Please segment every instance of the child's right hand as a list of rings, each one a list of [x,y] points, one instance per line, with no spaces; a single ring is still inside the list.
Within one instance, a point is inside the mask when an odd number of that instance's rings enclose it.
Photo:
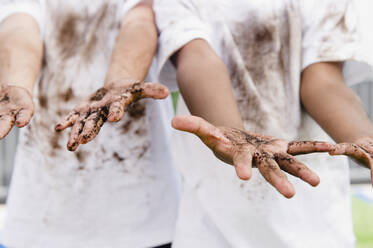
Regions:
[[[0,85],[0,139],[4,138],[10,131],[14,124],[19,128],[23,127],[28,124],[32,117],[34,112],[34,107],[31,95],[26,89],[18,86],[8,85]]]
[[[316,152],[329,152],[335,147],[327,142],[305,141],[295,141],[291,142],[281,139],[277,139],[270,136],[263,135],[226,127],[216,127],[201,118],[193,116],[178,116],[173,119],[172,126],[176,129],[189,132],[196,135],[214,152],[215,156],[224,162],[235,166],[237,176],[241,179],[246,180],[250,179],[252,172],[252,167],[257,167],[265,179],[283,195],[290,199],[295,193],[293,186],[288,180],[286,175],[283,171],[299,178],[313,186],[317,186],[320,181],[319,177],[307,167],[303,164],[295,159],[293,155],[313,153]]]

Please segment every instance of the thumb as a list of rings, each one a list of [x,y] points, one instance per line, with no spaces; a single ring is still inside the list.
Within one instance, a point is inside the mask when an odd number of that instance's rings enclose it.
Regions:
[[[167,87],[161,84],[157,83],[154,83],[150,82],[152,83],[145,83],[143,87],[142,95],[142,99],[143,98],[164,99],[165,98],[169,95],[169,91]]]
[[[202,118],[195,116],[189,115],[191,116],[177,116],[173,118],[172,123],[172,127],[178,130],[188,132],[196,135],[203,140],[212,138],[227,142],[229,142],[229,141],[219,129]]]

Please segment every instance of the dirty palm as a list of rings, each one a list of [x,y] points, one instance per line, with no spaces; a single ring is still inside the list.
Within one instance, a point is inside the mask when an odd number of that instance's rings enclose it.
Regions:
[[[72,128],[67,147],[70,151],[75,151],[79,144],[85,144],[92,140],[99,132],[102,126],[106,121],[113,122],[120,121],[124,115],[126,107],[138,100],[142,98],[148,98],[161,99],[168,96],[168,88],[156,83],[131,82],[120,86],[110,84],[99,89],[86,100],[81,103],[60,122],[55,128],[56,131],[61,131],[71,126]]]

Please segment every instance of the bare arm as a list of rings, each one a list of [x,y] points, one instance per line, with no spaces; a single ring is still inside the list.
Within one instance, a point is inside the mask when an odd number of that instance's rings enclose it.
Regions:
[[[155,23],[155,17],[152,8],[152,1],[147,0],[142,2],[129,11],[123,20],[120,31],[118,35],[114,49],[112,53],[111,62],[106,76],[105,83],[111,83],[124,78],[125,79],[144,81],[156,51],[157,45],[157,29]]]
[[[363,107],[362,103],[352,90],[347,87],[343,78],[341,65],[337,63],[317,63],[306,68],[302,74],[301,95],[302,102],[306,109],[310,114],[320,125],[338,144],[331,154],[336,155],[344,154],[356,159],[364,166],[369,168],[373,168],[373,126]]]
[[[356,95],[344,82],[341,65],[337,63],[317,63],[306,68],[302,74],[301,95],[301,99],[304,106],[309,113],[332,138],[337,142],[354,142],[355,140],[364,136],[373,136],[373,126],[368,117],[359,98]]]
[[[320,182],[318,176],[292,156],[302,153],[329,151],[331,145],[321,142],[291,142],[245,131],[233,94],[228,71],[223,62],[203,39],[195,39],[181,49],[173,58],[177,68],[177,78],[180,90],[192,114],[197,116],[183,116],[175,117],[172,124],[174,128],[195,134],[214,152],[215,156],[226,163],[234,165],[239,178],[247,180],[251,177],[251,167],[256,166],[265,179],[270,183],[283,195],[290,198],[295,194],[295,190],[285,175],[284,171],[300,178],[314,187]]]
[[[152,1],[147,0],[142,2],[129,11],[123,20],[112,54],[111,60],[103,87],[99,89],[76,107],[69,115],[56,126],[56,131],[61,131],[72,126],[72,129],[68,143],[67,148],[72,151],[76,150],[79,144],[84,144],[92,140],[99,132],[101,127],[106,121],[113,122],[121,120],[124,115],[125,109],[129,104],[142,98],[147,98],[162,99],[168,96],[168,89],[160,84],[143,82],[147,74],[157,47],[157,30],[155,25],[154,14],[152,8]]]
[[[175,56],[174,60],[177,67],[177,79],[180,91],[190,111],[193,115],[200,116],[215,125],[243,129],[243,124],[233,94],[229,74],[227,69],[223,62],[216,54],[205,40],[200,39],[196,39],[184,46]]]
[[[0,25],[0,138],[3,138],[10,130],[15,122],[18,127],[22,127],[26,125],[32,117],[33,111],[33,104],[31,98],[34,84],[40,71],[42,58],[43,48],[39,29],[35,20],[30,16],[26,14],[14,14],[3,21]]]
[[[40,71],[42,58],[42,42],[38,26],[34,18],[26,14],[14,14],[3,21],[0,25],[0,84],[4,84],[13,85],[25,88],[31,93],[35,82]]]

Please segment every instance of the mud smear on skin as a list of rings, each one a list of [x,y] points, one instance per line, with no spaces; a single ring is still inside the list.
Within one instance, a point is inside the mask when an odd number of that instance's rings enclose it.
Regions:
[[[281,156],[278,154],[274,154],[274,157],[275,161],[280,163],[282,162],[286,162],[290,164],[295,162],[295,159],[289,157],[285,157]],[[298,168],[298,170],[301,170],[301,168]]]
[[[107,120],[109,112],[109,105],[106,105],[92,112],[88,112],[85,117],[89,118],[92,114],[96,116],[92,119],[94,122],[94,129],[93,129],[87,134],[82,137],[83,140],[88,140],[93,136],[97,135],[103,125]],[[102,100],[104,98],[108,91],[106,88],[99,88],[89,99],[89,101],[93,102]],[[87,119],[83,119],[80,124],[81,126],[79,133],[80,134],[82,133]],[[76,143],[72,144],[75,145]]]
[[[109,108],[106,106],[105,106],[101,108],[96,112],[95,113],[97,114],[95,118],[93,120],[95,123],[95,128],[87,135],[83,135],[83,140],[87,140],[89,139],[93,136],[98,134],[101,128],[106,121],[109,113]],[[85,121],[82,121],[82,128],[80,132],[80,133],[82,132],[84,127]]]
[[[83,135],[82,139],[83,141],[90,140],[91,138],[99,133],[100,129],[107,120],[109,112],[110,105],[108,104],[97,110],[92,112],[88,112],[86,115],[89,119],[93,115],[96,116],[92,119],[94,122],[94,128],[87,134]],[[127,107],[128,115],[130,119],[125,122],[122,126],[122,133],[127,133],[130,129],[132,121],[139,119],[145,116],[145,103],[138,102],[134,102]],[[135,99],[140,97],[143,92],[142,83],[136,83],[130,88],[126,90],[122,97],[125,98],[130,97],[125,93],[129,93],[133,94]],[[94,102],[101,101],[108,94],[109,90],[103,87],[97,90],[89,99],[89,101]],[[147,132],[141,129],[135,130],[135,134],[141,136],[146,134]],[[81,128],[79,134],[82,134],[87,119],[85,119],[80,122]]]
[[[269,144],[270,142],[269,140],[263,139],[259,137],[251,135],[243,131],[236,129],[230,129],[230,131],[229,132],[225,132],[225,136],[235,145],[241,145],[250,144],[256,147],[259,147],[260,145]]]
[[[138,83],[134,83],[131,88],[127,90],[129,92],[133,94],[134,95],[134,99],[135,101],[139,99],[139,98],[142,94],[144,90],[143,87],[144,87],[144,83],[142,82],[136,82]]]
[[[99,101],[103,99],[107,93],[109,91],[105,88],[101,88],[97,90],[93,95],[94,96],[91,96],[89,100],[92,101]]]
[[[243,131],[236,129],[230,129],[225,131],[224,130],[224,135],[231,141],[238,151],[244,151],[246,145],[249,145],[253,146],[260,151],[253,154],[253,167],[263,166],[261,170],[267,175],[274,169],[277,168],[272,164],[267,162],[270,160],[276,160],[276,155],[272,155],[262,150],[261,146],[266,145],[270,145],[274,140],[267,139],[260,137],[251,135]]]
[[[2,103],[10,102],[9,101],[9,97],[7,93],[0,99],[1,104]]]

